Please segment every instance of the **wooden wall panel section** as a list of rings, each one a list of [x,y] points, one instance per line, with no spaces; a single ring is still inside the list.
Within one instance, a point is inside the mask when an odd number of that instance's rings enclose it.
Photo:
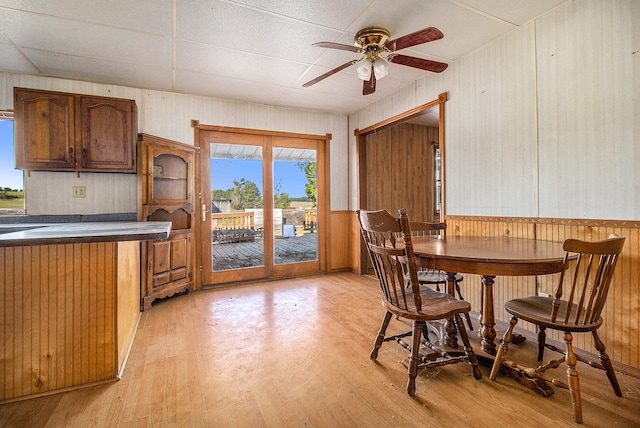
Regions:
[[[140,249],[141,243],[134,241],[118,242],[117,267],[117,337],[118,363],[119,377],[124,366],[130,350],[141,314],[140,309]]]
[[[23,247],[8,247],[0,248],[0,309],[0,403],[19,397],[39,395],[58,390],[64,390],[80,384],[90,384],[115,379],[117,365],[115,320],[116,243],[88,243]]]
[[[432,222],[435,218],[435,167],[433,142],[439,142],[438,128],[407,124],[400,124],[366,136],[366,153],[367,209],[385,209],[397,216],[398,209],[407,208],[412,219]]]
[[[453,216],[447,216],[448,232],[460,235],[511,236],[562,242],[569,237],[588,240],[598,240],[607,238],[612,232],[627,238],[615,275],[603,316],[605,321],[600,330],[600,334],[607,347],[607,352],[614,361],[636,368],[640,368],[640,301],[640,221],[573,220],[524,218],[506,218]],[[508,321],[508,314],[502,309],[504,302],[512,298],[535,294],[539,291],[551,294],[555,288],[558,275],[521,278],[515,277],[497,277],[494,289],[496,319]],[[479,276],[465,274],[465,279],[461,285],[465,299],[470,301],[474,310],[478,310],[480,306],[481,285]],[[595,352],[590,335],[575,335],[574,342],[577,347],[591,352]],[[535,332],[534,326],[519,322],[519,326]],[[562,339],[559,334],[553,333],[548,336],[558,340]]]
[[[359,223],[355,212],[353,210],[349,216],[350,234],[350,242],[349,246],[351,271],[358,273],[362,273],[363,265],[362,259],[369,256],[363,248],[364,243],[361,235]]]
[[[348,270],[350,266],[350,247],[351,243],[350,236],[350,217],[355,215],[350,211],[332,211],[330,214],[330,230],[329,243],[327,251],[328,265],[328,272],[344,270]]]

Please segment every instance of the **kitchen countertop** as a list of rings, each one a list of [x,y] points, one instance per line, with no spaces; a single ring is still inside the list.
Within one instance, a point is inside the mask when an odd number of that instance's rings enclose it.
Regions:
[[[20,224],[0,224],[0,247],[79,243],[98,242],[133,241],[167,239],[171,230],[171,222],[128,222],[94,222],[72,223],[42,223]]]

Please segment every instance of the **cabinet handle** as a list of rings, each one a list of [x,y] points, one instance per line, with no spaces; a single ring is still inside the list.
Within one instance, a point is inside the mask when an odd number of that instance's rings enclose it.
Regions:
[[[77,164],[75,160],[75,152],[73,147],[70,147],[69,150],[70,162],[74,167],[78,165]]]
[[[206,220],[207,209],[206,204],[202,204],[202,222],[205,222]]]
[[[86,160],[87,156],[87,150],[88,149],[84,148],[82,150],[82,156],[83,160]]]

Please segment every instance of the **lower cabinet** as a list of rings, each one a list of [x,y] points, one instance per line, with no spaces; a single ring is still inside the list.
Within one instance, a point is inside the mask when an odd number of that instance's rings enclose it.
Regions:
[[[11,402],[117,381],[122,376],[140,317],[139,303],[140,299],[140,241],[102,242],[6,247],[0,247],[0,327],[0,362],[0,405]]]
[[[142,290],[141,307],[143,311],[150,308],[153,300],[171,296],[178,292],[192,290],[194,289],[192,266],[192,230],[183,230],[172,230],[168,241],[147,241],[142,245],[146,245],[146,251],[143,251],[143,262],[146,269]]]

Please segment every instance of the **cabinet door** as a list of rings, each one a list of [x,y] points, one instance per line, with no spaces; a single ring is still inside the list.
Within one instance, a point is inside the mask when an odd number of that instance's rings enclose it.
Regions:
[[[75,168],[74,147],[74,140],[75,130],[74,123],[75,111],[73,95],[15,88],[15,142],[16,168],[25,170],[46,169],[71,169]]]
[[[171,246],[171,241],[161,241],[157,242],[149,242],[149,251],[152,255],[149,262],[151,285],[150,290],[156,287],[164,285],[170,281]]]
[[[81,96],[80,103],[82,130],[81,149],[81,165],[83,169],[119,171],[124,172],[135,172],[135,148],[137,124],[133,122],[137,119],[135,102],[131,100],[122,100],[97,97]]]
[[[174,281],[188,277],[187,276],[188,244],[187,240],[188,236],[185,233],[182,237],[171,241],[171,271],[170,280]]]

